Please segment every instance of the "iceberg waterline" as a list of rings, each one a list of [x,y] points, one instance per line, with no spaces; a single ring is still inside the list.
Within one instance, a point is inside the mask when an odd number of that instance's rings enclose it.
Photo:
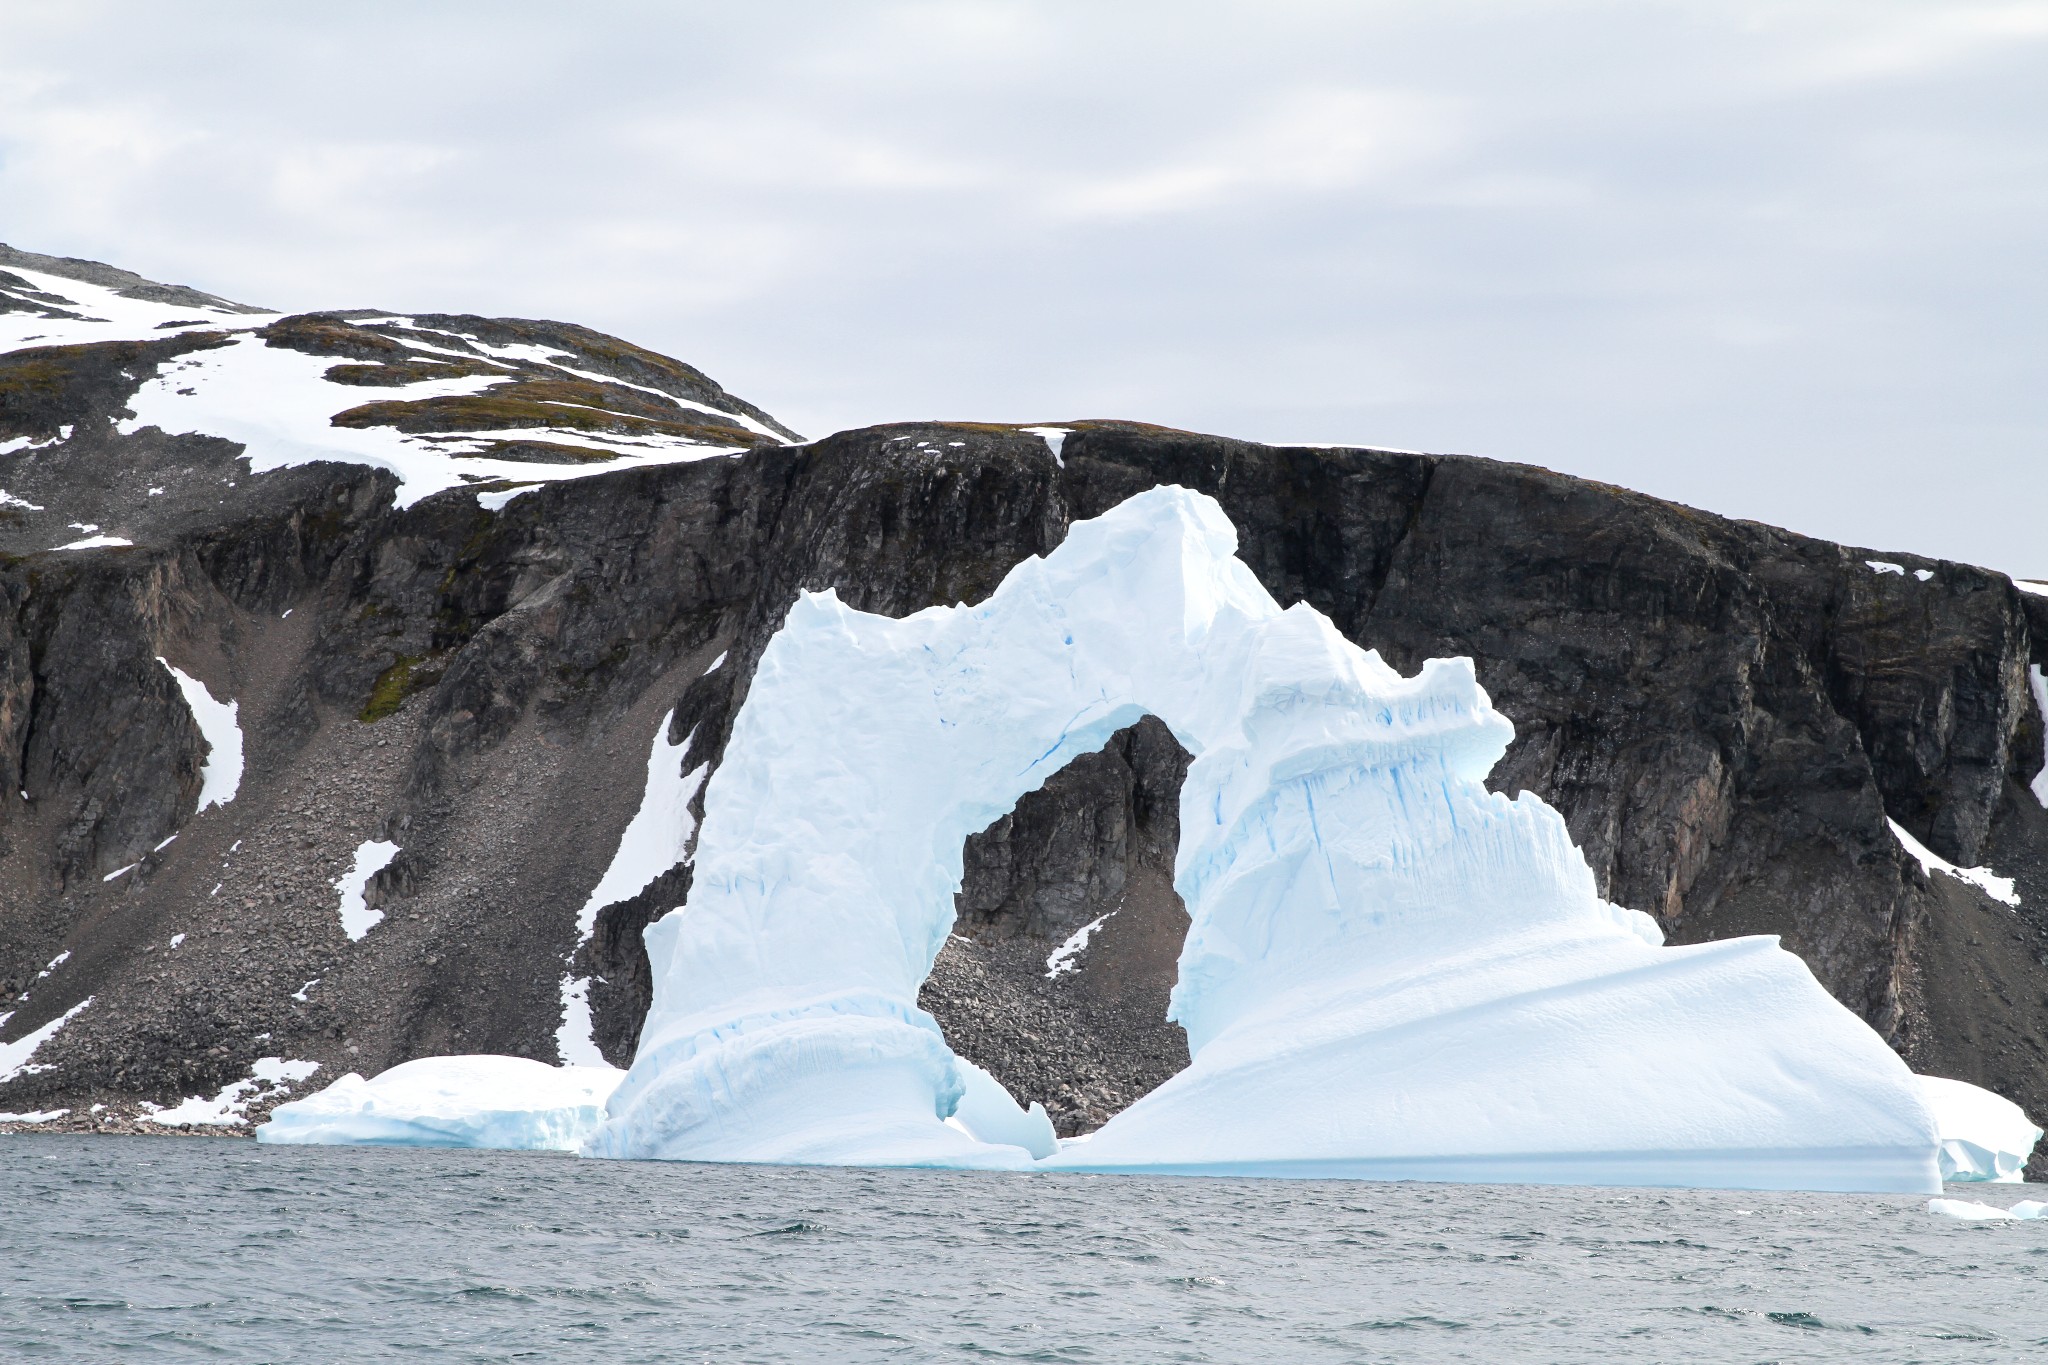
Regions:
[[[720,767],[709,780],[690,902],[646,932],[656,991],[637,1057],[585,1152],[613,1157],[1936,1191],[1935,1118],[1903,1063],[1770,938],[1666,948],[1649,918],[1605,903],[1557,813],[1529,795],[1510,800],[1482,786],[1512,735],[1463,660],[1434,660],[1404,679],[1303,604],[1283,611],[1235,556],[1235,531],[1212,499],[1160,487],[1074,528],[1058,551],[1017,567],[986,602],[890,619],[850,610],[832,594],[804,594],[763,656]],[[1195,757],[1184,787],[1176,885],[1192,916],[1170,1012],[1188,1031],[1193,1064],[1091,1137],[1041,1161],[1021,1143],[948,1122],[974,1087],[915,996],[951,924],[963,842],[1072,760],[1147,713],[1160,717]]]

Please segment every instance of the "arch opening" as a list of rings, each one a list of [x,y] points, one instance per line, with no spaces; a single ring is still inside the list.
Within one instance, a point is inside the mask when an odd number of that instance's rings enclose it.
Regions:
[[[918,1004],[936,1019],[955,1054],[987,1071],[1018,1100],[1043,1102],[1058,1136],[1066,1139],[1092,1131],[1182,1070],[1190,1061],[1185,1032],[1166,1013],[1190,916],[1171,882],[1179,835],[1179,795],[1191,757],[1159,719],[1149,716],[1114,735],[1101,751],[1079,757],[965,844],[955,923],[918,995]]]

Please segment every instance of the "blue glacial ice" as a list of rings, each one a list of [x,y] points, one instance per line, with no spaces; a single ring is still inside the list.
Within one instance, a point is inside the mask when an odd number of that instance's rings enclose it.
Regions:
[[[1283,611],[1236,556],[1236,532],[1215,501],[1181,488],[1158,488],[1074,528],[1056,552],[1019,564],[987,601],[890,619],[851,610],[830,593],[802,595],[763,655],[720,767],[709,780],[690,900],[646,931],[656,990],[636,1060],[584,1150],[594,1156],[775,1162],[1939,1192],[1937,1120],[1907,1067],[1770,937],[1669,948],[1649,917],[1605,903],[1560,816],[1534,796],[1502,797],[1482,785],[1513,735],[1463,659],[1434,659],[1405,679],[1304,604]],[[915,1000],[952,922],[964,841],[1069,762],[1148,713],[1160,718],[1195,757],[1184,786],[1176,885],[1192,917],[1169,1013],[1188,1033],[1192,1065],[1096,1132],[1047,1156],[1047,1134],[1006,1094],[997,1103]]]
[[[1993,1092],[1962,1081],[1922,1075],[1917,1079],[1936,1118],[1940,1144],[1938,1160],[1940,1174],[1946,1182],[2020,1183],[2034,1147],[2043,1134],[2018,1105]]]

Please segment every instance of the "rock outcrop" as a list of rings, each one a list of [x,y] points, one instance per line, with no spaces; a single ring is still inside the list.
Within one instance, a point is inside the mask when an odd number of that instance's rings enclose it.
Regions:
[[[2045,750],[2029,666],[2048,661],[2048,601],[1983,568],[1843,547],[1531,468],[1466,457],[1266,446],[1124,422],[1071,421],[1057,438],[1009,425],[907,422],[806,443],[687,366],[563,324],[370,313],[276,317],[97,267],[0,250],[0,310],[15,329],[85,327],[95,290],[169,290],[144,301],[202,325],[19,345],[0,359],[0,1050],[90,1002],[26,1055],[0,1052],[0,1112],[69,1110],[55,1125],[113,1126],[244,1079],[259,1056],[319,1061],[323,1078],[453,1051],[558,1058],[565,977],[587,980],[591,1038],[614,1062],[628,1061],[650,988],[638,930],[688,895],[687,860],[577,925],[636,808],[659,725],[687,770],[716,763],[759,654],[799,589],[832,587],[859,609],[896,614],[983,597],[1009,568],[1140,489],[1171,481],[1215,495],[1240,529],[1243,557],[1282,603],[1305,599],[1404,672],[1435,655],[1467,655],[1519,734],[1493,785],[1536,792],[1563,812],[1611,900],[1655,914],[1676,942],[1775,932],[1918,1069],[1973,1081],[2048,1113],[2048,811],[2030,790]],[[1151,721],[1066,771],[968,844],[959,925],[922,997],[959,1049],[1074,1131],[1089,1129],[1185,1064],[1185,1044],[1162,1016],[1185,916],[1170,886],[1184,752]],[[261,435],[166,427],[175,387],[263,351],[297,355],[335,399],[287,461]],[[237,705],[246,769],[233,801],[196,810],[209,745],[162,659]],[[343,933],[337,884],[372,839],[400,847],[362,894],[383,919],[357,940]],[[1947,861],[2014,879],[2016,908],[1909,856],[1889,820]],[[1101,919],[1069,970],[1047,976],[1052,950]]]

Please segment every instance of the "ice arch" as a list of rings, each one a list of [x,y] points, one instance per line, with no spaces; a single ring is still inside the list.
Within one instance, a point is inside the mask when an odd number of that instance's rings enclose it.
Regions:
[[[1531,795],[1509,801],[1481,785],[1513,735],[1462,659],[1434,660],[1404,679],[1304,604],[1283,611],[1239,560],[1233,526],[1209,497],[1167,486],[1075,526],[1060,549],[1017,566],[986,602],[889,619],[849,609],[831,593],[802,596],[765,652],[707,799],[690,902],[647,930],[656,991],[637,1057],[588,1153],[653,1158],[1873,1189],[1937,1190],[1935,1123],[1903,1063],[1768,937],[1668,949],[1648,917],[1604,904],[1559,815]],[[1184,786],[1176,884],[1192,916],[1170,1012],[1188,1031],[1192,1065],[1089,1138],[1040,1163],[1006,1136],[916,997],[952,922],[964,841],[1071,760],[1150,712],[1195,756]],[[944,1123],[967,1092],[982,1138]]]

